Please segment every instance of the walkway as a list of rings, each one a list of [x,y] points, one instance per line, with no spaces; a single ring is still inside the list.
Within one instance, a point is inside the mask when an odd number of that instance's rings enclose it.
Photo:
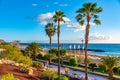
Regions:
[[[93,74],[88,74],[89,78],[89,80],[110,80],[108,78],[101,76]],[[72,75],[75,73],[76,74],[80,77],[84,77],[85,73],[80,71],[76,71],[71,69],[69,69],[69,74]],[[50,68],[54,68],[57,72],[58,67],[55,65],[50,65]],[[64,67],[61,67],[61,72],[64,72]]]

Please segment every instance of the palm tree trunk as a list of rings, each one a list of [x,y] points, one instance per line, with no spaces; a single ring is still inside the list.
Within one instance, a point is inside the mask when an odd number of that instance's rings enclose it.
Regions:
[[[60,20],[58,20],[58,74],[60,80]]]
[[[88,45],[88,41],[89,33],[90,23],[89,25],[90,20],[90,16],[87,16],[87,23],[85,35],[85,80],[88,80],[88,73],[87,62],[87,58],[88,54],[87,56]]]
[[[52,37],[50,35],[50,51],[52,47]]]
[[[109,69],[109,76],[110,80],[113,80],[113,73],[112,69]]]

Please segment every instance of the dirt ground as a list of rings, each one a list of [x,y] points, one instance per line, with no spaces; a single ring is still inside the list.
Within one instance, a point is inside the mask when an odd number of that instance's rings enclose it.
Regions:
[[[19,71],[19,67],[14,66],[5,64],[0,64],[0,75],[7,74],[8,73],[12,73],[15,77],[20,79],[21,80],[40,80],[38,77],[38,75],[42,72],[38,71],[34,71],[34,72],[32,76],[25,73],[23,73]]]

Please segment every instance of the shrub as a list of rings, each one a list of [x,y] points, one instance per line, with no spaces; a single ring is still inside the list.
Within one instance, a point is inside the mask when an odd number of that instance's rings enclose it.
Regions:
[[[54,55],[58,56],[58,49],[52,49],[48,51],[50,52],[48,53],[56,54]],[[62,49],[60,51],[60,56],[62,57],[66,55],[66,50]]]
[[[21,66],[20,71],[24,73],[28,73],[29,71],[30,70],[26,67],[22,67]]]
[[[49,79],[50,80],[50,79],[55,80],[53,79],[58,78],[58,75],[56,71],[52,70],[48,69],[50,70],[44,70],[46,71],[42,72],[41,76],[47,76]]]
[[[13,74],[7,73],[9,74],[2,75],[1,80],[19,80],[21,79],[15,78]]]
[[[55,55],[53,54],[49,54],[49,53],[45,55],[44,56],[45,60],[49,60],[49,63],[51,63],[53,58],[54,58]]]
[[[104,72],[106,71],[106,66],[102,64],[98,64],[100,65],[98,66],[101,71]]]
[[[18,48],[17,48],[13,45],[8,45],[8,48],[7,46],[5,50],[1,52],[0,57],[6,59],[7,59],[18,62],[18,63],[22,63],[26,65],[31,65],[32,64],[32,60],[28,57],[24,56],[23,55],[19,50]]]
[[[60,62],[62,65],[63,61],[63,58],[60,58]],[[58,63],[58,58],[56,58],[56,62]]]
[[[93,73],[95,67],[97,67],[96,63],[90,63],[89,66],[92,70]]]
[[[64,76],[62,76],[61,75],[60,80],[69,80],[68,77]]]
[[[22,56],[20,57],[21,59],[20,58],[19,63],[23,63],[24,65],[31,66],[32,64],[32,59],[26,56]]]
[[[69,65],[72,66],[77,66],[78,64],[77,59],[73,57],[71,57],[69,63],[70,61]]]
[[[43,59],[43,55],[42,54],[38,54],[37,57],[39,59]]]
[[[119,67],[117,71],[118,73],[119,75],[120,73],[120,69]]]
[[[37,70],[39,70],[43,69],[43,68],[42,64],[38,62],[34,62],[33,65],[33,67],[37,68]]]

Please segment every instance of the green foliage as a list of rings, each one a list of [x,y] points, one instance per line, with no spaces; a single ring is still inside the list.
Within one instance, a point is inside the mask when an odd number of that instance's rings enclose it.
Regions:
[[[95,67],[97,67],[96,63],[90,63],[89,66],[92,70],[93,73]]]
[[[101,60],[102,64],[106,66],[107,69],[112,69],[118,65],[120,60],[118,57],[114,57],[113,55],[113,57],[107,56],[105,58],[104,56]]]
[[[77,66],[78,64],[77,59],[73,57],[71,57],[69,63],[70,66]]]
[[[120,68],[117,69],[118,74],[120,74]]]
[[[21,66],[20,71],[24,73],[28,73],[29,71],[27,67],[22,67]]]
[[[19,50],[18,48],[13,45],[8,45],[8,48],[7,46],[5,50],[1,52],[0,57],[6,59],[14,61],[25,64],[26,65],[31,65],[32,64],[32,60],[28,57],[24,56],[23,55]]]
[[[54,48],[52,49],[51,50],[50,48],[49,53],[57,55],[56,54],[58,53],[58,49]]]
[[[42,54],[38,54],[37,57],[39,59],[43,59],[43,55]]]
[[[98,20],[99,16],[98,18],[98,13],[102,12],[102,8],[101,7],[97,7],[97,3],[86,3],[82,5],[84,6],[76,11],[78,13],[76,17],[76,19],[79,23],[80,25],[84,25],[84,24],[86,21],[85,22],[85,18],[87,15],[87,20],[89,19],[90,21],[92,17],[93,18],[93,22],[98,25],[99,24],[101,24],[100,20]]]
[[[60,62],[62,65],[63,61],[63,58],[60,58]],[[56,58],[56,63],[58,63],[58,58]]]
[[[1,80],[19,80],[21,79],[15,78],[13,74],[7,73],[9,74],[2,75]]]
[[[61,75],[60,80],[69,80],[68,77],[64,76],[62,76]]]
[[[21,63],[25,64],[23,65],[31,66],[33,62],[32,63],[32,59],[26,56],[21,56],[19,61],[17,62]]]
[[[27,51],[29,55],[30,54],[34,55],[38,53],[40,53],[41,49],[40,50],[40,45],[38,43],[34,42],[30,43],[32,44],[29,44],[27,48],[25,50],[27,54]]]
[[[36,70],[42,70],[43,68],[42,64],[38,62],[33,62],[33,65],[32,66],[36,68],[38,69]]]
[[[101,64],[98,65],[98,66],[101,71],[104,72],[107,70],[105,65]]]
[[[58,55],[58,49],[52,49],[48,51],[50,52],[48,53],[55,54],[57,57]],[[60,51],[60,56],[62,57],[66,55],[66,50],[62,49]]]
[[[49,54],[49,53],[45,55],[44,56],[44,57],[47,61],[48,59],[51,64],[52,60],[55,56],[54,54]]]
[[[58,78],[58,75],[56,71],[52,70],[48,69],[50,70],[44,70],[46,71],[42,72],[41,76],[47,76],[49,79],[50,80],[50,79],[55,80],[53,79]]]

